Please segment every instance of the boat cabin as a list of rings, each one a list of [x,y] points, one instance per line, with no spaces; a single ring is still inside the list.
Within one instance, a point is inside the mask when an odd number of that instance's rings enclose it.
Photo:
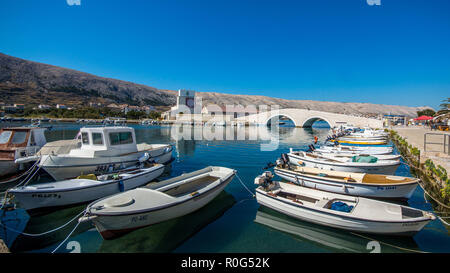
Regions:
[[[81,147],[77,149],[72,149],[69,154],[73,156],[97,157],[102,156],[120,156],[126,154],[137,152],[136,138],[134,129],[130,127],[86,127],[80,129],[78,137],[81,143]]]
[[[46,144],[46,139],[44,134],[45,128],[31,127],[13,127],[11,128],[4,128],[0,129],[0,158],[3,159],[12,160],[21,157],[27,156],[36,152],[44,145]]]

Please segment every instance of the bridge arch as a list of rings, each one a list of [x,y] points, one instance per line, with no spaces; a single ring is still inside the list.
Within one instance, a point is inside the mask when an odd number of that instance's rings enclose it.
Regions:
[[[278,116],[278,117],[280,116],[284,116],[288,118],[293,122],[295,127],[296,127],[300,126],[298,125],[298,121],[290,116],[290,115],[283,113],[278,113],[270,115],[270,117],[265,120],[264,125],[268,125],[269,121],[274,118]]]
[[[325,118],[318,116],[314,116],[312,117],[307,117],[304,122],[303,121],[302,127],[306,127],[307,128],[312,127],[313,124],[317,121],[322,120],[328,123],[331,129],[333,126],[331,122]]]
[[[360,117],[348,115],[305,109],[285,108],[260,113],[238,118],[237,120],[248,122],[252,124],[267,125],[269,120],[277,116],[284,116],[292,120],[296,127],[310,127],[316,120],[323,120],[329,124],[331,128],[332,128],[340,124],[349,124],[360,127],[383,128],[383,124],[382,120],[371,118]]]

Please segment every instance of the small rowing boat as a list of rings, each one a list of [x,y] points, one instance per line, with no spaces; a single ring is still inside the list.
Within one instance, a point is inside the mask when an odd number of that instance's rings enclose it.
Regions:
[[[262,205],[295,218],[309,222],[355,232],[370,233],[388,235],[397,235],[410,236],[420,231],[423,227],[436,218],[432,213],[396,204],[360,197],[355,197],[321,191],[287,183],[282,183],[272,180],[273,175],[269,172],[267,172],[255,178],[255,184],[260,185],[256,190],[256,198],[258,203]]]
[[[178,177],[156,183],[99,200],[87,206],[86,215],[79,219],[80,222],[88,221],[92,221],[101,235],[105,239],[110,239],[139,228],[151,225],[188,214],[204,206],[216,197],[228,184],[234,177],[236,172],[235,170],[223,167],[212,166],[190,173],[184,174]]]
[[[338,138],[340,139],[332,139],[328,141],[333,142],[337,142],[341,144],[348,144],[367,145],[383,145],[387,144],[387,140],[385,139],[379,140],[361,139],[342,138]]]
[[[316,168],[325,170],[351,172],[393,175],[401,163],[399,160],[378,160],[373,157],[360,157],[356,156],[351,158],[334,158],[324,157],[316,154],[308,153],[301,151],[294,151],[291,149],[287,156],[287,160],[293,165]]]
[[[314,151],[325,153],[332,153],[341,154],[339,153],[348,154],[359,154],[380,155],[387,155],[392,153],[394,148],[390,147],[378,147],[376,146],[372,147],[350,146],[344,146],[340,145],[336,146],[331,146],[323,145],[325,146],[321,146],[318,148],[314,148],[316,147],[312,146]]]
[[[356,156],[357,157],[372,157],[377,158],[378,162],[380,160],[400,160],[401,155],[392,155],[394,154],[388,155],[372,155],[360,153],[325,153],[314,151],[313,150],[312,154],[333,159],[341,159],[348,160]]]
[[[377,198],[406,199],[410,198],[418,185],[419,179],[410,177],[393,176],[387,175],[360,173],[356,173],[332,171],[306,167],[279,165],[274,168],[274,173],[286,180],[302,186],[335,193],[366,197]]]
[[[134,168],[111,174],[107,174],[99,176],[93,174],[89,175],[84,175],[77,178],[62,181],[17,187],[8,192],[14,196],[14,201],[18,207],[28,210],[33,210],[45,208],[65,206],[86,203],[104,197],[132,189],[146,184],[160,176],[164,170],[164,165],[160,164],[154,164],[145,168]]]

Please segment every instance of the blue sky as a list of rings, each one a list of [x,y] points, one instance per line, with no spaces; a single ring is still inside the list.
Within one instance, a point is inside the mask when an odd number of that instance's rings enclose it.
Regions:
[[[229,0],[167,0],[155,1],[133,0],[81,0],[81,5],[68,5],[66,0],[0,0],[0,52],[22,58],[79,70],[98,75],[140,83],[158,88],[176,90],[180,88],[236,94],[262,95],[290,99],[306,99],[326,101],[364,102],[412,106],[430,106],[437,109],[442,99],[450,97],[450,0],[381,0],[381,6],[369,6],[365,0],[311,0],[307,1]]]

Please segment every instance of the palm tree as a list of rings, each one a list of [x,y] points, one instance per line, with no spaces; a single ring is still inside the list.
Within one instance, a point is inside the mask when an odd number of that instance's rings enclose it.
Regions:
[[[450,98],[446,98],[448,99],[444,99],[443,101],[444,102],[440,104],[441,110],[445,110],[450,109]]]

